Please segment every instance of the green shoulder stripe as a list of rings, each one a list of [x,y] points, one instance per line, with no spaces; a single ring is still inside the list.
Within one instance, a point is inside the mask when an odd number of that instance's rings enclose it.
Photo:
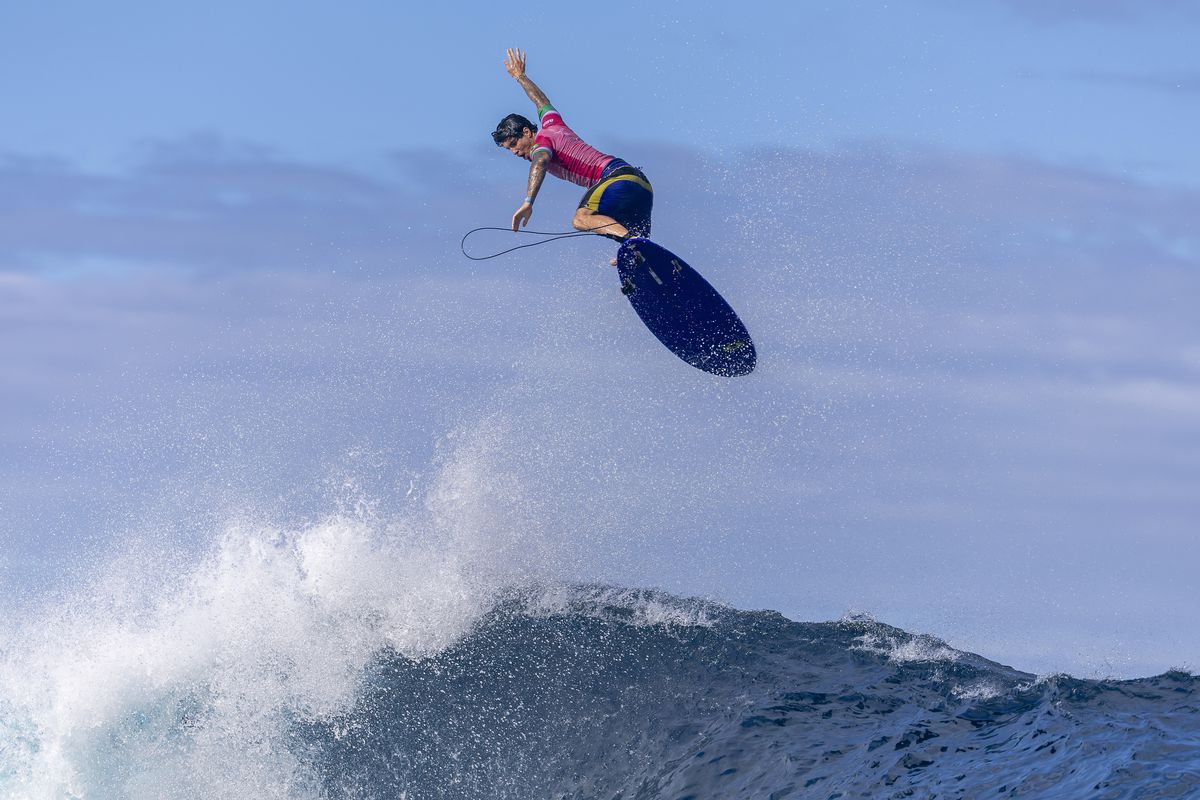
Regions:
[[[538,111],[539,123],[546,113],[557,110],[550,104],[546,103],[539,108]]]

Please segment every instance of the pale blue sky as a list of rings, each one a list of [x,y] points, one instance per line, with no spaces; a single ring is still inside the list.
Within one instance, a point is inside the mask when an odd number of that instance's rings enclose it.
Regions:
[[[857,609],[1026,669],[1133,675],[1199,664],[1200,520],[1200,249],[1195,222],[1200,216],[1200,14],[1190,2],[906,2],[612,5],[601,22],[572,9],[538,16],[491,3],[400,10],[395,4],[209,3],[201,7],[50,2],[0,11],[0,579],[7,608],[81,579],[113,549],[203,550],[232,515],[256,514],[289,526],[342,510],[351,484],[384,509],[400,509],[481,438],[485,471],[518,483],[570,557],[547,576],[655,585],[819,620]],[[607,242],[565,242],[479,265],[457,253],[465,229],[506,223],[524,191],[525,165],[489,143],[497,119],[528,104],[499,63],[508,45],[527,48],[530,72],[588,140],[644,167],[656,186],[655,237],[697,266],[737,307],[760,347],[760,368],[746,381],[717,381],[676,361],[649,338],[615,288]],[[547,182],[530,227],[567,227],[578,187]]]
[[[1200,13],[1184,2],[919,2],[755,3],[674,2],[609,4],[598,20],[569,6],[539,14],[496,3],[423,4],[302,2],[288,5],[251,0],[188,6],[147,2],[18,4],[5,8],[0,27],[0,94],[6,105],[0,152],[52,155],[99,168],[122,164],[138,141],[206,132],[261,143],[298,158],[358,164],[392,148],[430,147],[453,150],[484,146],[494,117],[523,102],[499,67],[498,46],[517,44],[531,52],[530,72],[579,125],[597,138],[632,137],[720,150],[757,142],[809,145],[878,138],[1028,155],[1145,178],[1200,183],[1200,155],[1192,145],[1200,133],[1200,72],[1194,51]]]

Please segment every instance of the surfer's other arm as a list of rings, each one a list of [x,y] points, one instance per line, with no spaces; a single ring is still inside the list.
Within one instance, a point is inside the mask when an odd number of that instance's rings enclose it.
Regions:
[[[529,98],[534,104],[539,114],[544,107],[551,104],[544,93],[525,73],[525,67],[526,55],[519,49],[511,49],[506,50],[506,58],[504,64],[506,70],[522,87]]]
[[[530,158],[531,162],[526,197],[524,202],[514,215],[512,221],[512,228],[515,232],[519,226],[524,228],[533,212],[533,201],[539,191],[546,174],[546,166],[550,160],[550,154],[544,150],[540,150],[533,153]]]

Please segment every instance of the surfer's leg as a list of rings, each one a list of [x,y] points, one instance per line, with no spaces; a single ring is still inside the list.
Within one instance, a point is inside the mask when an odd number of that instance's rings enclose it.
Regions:
[[[592,231],[611,238],[624,239],[629,233],[628,228],[617,220],[586,207],[579,207],[576,211],[572,224],[575,229],[581,231]]]
[[[650,220],[653,201],[653,192],[650,183],[639,170],[625,166],[587,191],[581,201],[575,217],[575,228],[582,229],[605,227],[597,232],[619,239],[627,235],[646,237],[650,236]]]

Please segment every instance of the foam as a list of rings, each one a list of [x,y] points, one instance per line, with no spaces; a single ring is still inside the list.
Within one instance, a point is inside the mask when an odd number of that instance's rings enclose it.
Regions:
[[[119,555],[87,585],[6,635],[6,651],[0,664],[0,798],[33,798],[110,796],[307,798],[321,795],[315,778],[289,749],[289,737],[304,720],[332,720],[352,707],[366,667],[384,650],[420,660],[460,641],[512,581],[528,580],[547,560],[533,509],[518,481],[493,462],[506,434],[493,420],[461,435],[437,469],[435,479],[404,513],[383,520],[370,502],[344,502],[345,511],[292,527],[244,514],[220,527],[199,557],[171,572],[162,569],[171,559],[134,549]]]
[[[657,591],[609,586],[572,586],[559,583],[552,583],[533,587],[524,599],[524,612],[531,616],[556,616],[581,615],[604,619],[618,618],[622,623],[637,627],[690,628],[710,628],[716,625],[722,609],[716,603],[697,599],[681,599]],[[612,609],[620,609],[620,614],[614,614]]]
[[[914,635],[901,632],[890,633],[879,630],[868,630],[855,639],[856,643],[853,648],[883,656],[890,662],[895,664],[941,662],[957,662],[962,654],[936,638],[926,635]]]

